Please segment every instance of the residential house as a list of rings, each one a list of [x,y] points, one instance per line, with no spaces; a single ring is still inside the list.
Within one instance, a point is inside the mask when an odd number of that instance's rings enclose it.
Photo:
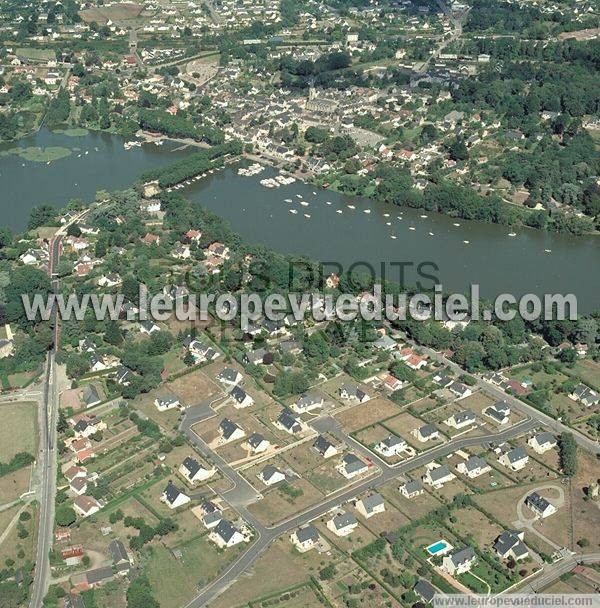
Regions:
[[[524,468],[527,464],[529,460],[529,457],[523,448],[519,446],[519,447],[510,450],[502,454],[498,460],[500,464],[514,471],[518,471]]]
[[[163,502],[172,509],[175,509],[184,505],[190,502],[191,498],[177,488],[170,480],[161,496],[161,501]]]
[[[129,386],[132,381],[134,376],[132,372],[124,366],[120,365],[122,366],[118,366],[115,372],[115,381],[120,385],[125,386]]]
[[[525,500],[525,505],[531,509],[535,513],[537,517],[544,519],[555,513],[557,510],[555,506],[546,499],[536,492],[532,492]]]
[[[556,437],[553,433],[547,432],[542,432],[535,435],[528,439],[528,445],[538,454],[542,454],[557,446],[557,441]]]
[[[437,466],[435,467],[428,465],[428,469],[426,473],[422,478],[423,482],[437,489],[441,488],[446,483],[455,479],[456,477],[446,465]]]
[[[290,539],[296,548],[303,553],[313,548],[319,544],[320,538],[318,531],[313,525],[309,525],[295,531],[290,537]]]
[[[582,403],[584,406],[589,407],[597,405],[600,403],[600,397],[597,392],[583,384],[579,382],[575,387],[572,392],[568,396],[574,401]]]
[[[264,436],[258,433],[254,433],[248,438],[247,443],[249,448],[253,454],[257,454],[262,453],[269,449],[270,445],[271,445],[269,441],[264,438]]]
[[[351,400],[356,401],[359,403],[363,403],[369,400],[370,398],[365,392],[356,385],[352,384],[345,383],[340,386],[339,393],[341,398],[347,400]]]
[[[223,442],[228,442],[237,440],[243,438],[245,434],[244,430],[239,426],[228,418],[224,418],[221,422],[219,426],[219,431]]]
[[[437,592],[437,589],[430,583],[424,579],[419,579],[416,583],[413,588],[413,592],[425,603],[430,604]]]
[[[425,490],[420,480],[411,480],[413,481],[408,481],[399,488],[402,495],[409,499],[411,499],[423,494]]]
[[[128,573],[131,567],[131,559],[123,543],[117,539],[112,539],[107,547],[107,551],[111,558],[113,567],[115,569],[120,573]]]
[[[324,402],[323,397],[313,394],[302,394],[298,399],[292,407],[296,412],[301,413],[309,412],[322,407]]]
[[[92,384],[86,384],[83,389],[81,395],[83,402],[87,409],[101,403],[102,399],[99,394],[97,388]]]
[[[221,548],[229,548],[244,541],[245,539],[243,534],[238,530],[228,521],[224,519],[221,519],[218,524],[214,527],[208,537]]]
[[[439,439],[440,435],[439,431],[434,424],[429,423],[417,429],[410,432],[421,442],[427,442],[427,441]]]
[[[231,386],[235,386],[241,382],[243,378],[242,374],[236,370],[228,367],[226,367],[218,373],[216,377],[218,381],[224,384]]]
[[[304,429],[304,424],[299,419],[295,417],[291,410],[285,408],[274,423],[276,427],[292,435],[300,434]]]
[[[466,475],[472,479],[476,478],[490,471],[491,471],[491,466],[482,458],[478,456],[472,456],[455,466],[458,472]]]
[[[347,479],[351,479],[368,471],[368,465],[351,452],[344,455],[340,464],[335,468]]]
[[[265,357],[268,353],[265,349],[259,348],[259,349],[248,351],[244,356],[244,361],[248,364],[256,365],[263,364]]]
[[[82,495],[75,498],[73,504],[73,508],[76,513],[82,517],[87,517],[96,513],[100,510],[102,505],[94,498],[91,496],[86,495]]]
[[[472,547],[465,547],[455,551],[443,557],[442,564],[442,569],[452,576],[458,575],[469,571],[477,559],[477,555]]]
[[[377,493],[372,493],[356,502],[356,507],[360,514],[367,518],[367,519],[377,514],[385,511],[385,505],[384,500],[381,495]]]
[[[494,405],[488,407],[483,410],[483,414],[498,424],[503,425],[508,423],[510,418],[510,414],[511,410],[509,405],[504,401],[495,403]]]
[[[203,466],[195,459],[187,456],[183,461],[179,468],[179,472],[190,484],[198,483],[212,477],[216,472],[215,468],[210,469]]]
[[[464,411],[457,412],[453,414],[447,419],[443,422],[447,425],[452,427],[456,429],[462,429],[469,426],[475,424],[476,420],[476,416],[472,411],[468,410],[462,410]]]
[[[375,451],[388,458],[398,456],[404,452],[405,452],[408,447],[407,442],[403,439],[395,435],[390,435],[378,443],[375,447]]]
[[[503,531],[496,539],[493,544],[493,548],[500,559],[507,559],[512,558],[515,562],[526,558],[529,556],[529,552],[523,541],[524,539],[524,531]]]
[[[340,512],[327,522],[327,528],[336,535],[342,537],[349,535],[358,526],[358,522],[354,515],[348,512]]]
[[[329,458],[337,454],[338,452],[337,448],[323,436],[319,435],[312,445],[312,448],[316,450],[323,458]]]
[[[218,525],[219,522],[223,519],[221,510],[211,501],[205,501],[200,507],[202,515],[202,520],[203,524],[207,529],[211,529]]]
[[[139,323],[140,332],[145,334],[150,335],[160,331],[160,327],[150,320],[144,320]]]
[[[258,476],[260,480],[268,486],[270,486],[280,482],[285,481],[286,477],[284,473],[276,467],[272,465],[267,465],[261,471]]]
[[[180,401],[178,397],[171,395],[172,396],[159,397],[155,398],[154,403],[158,411],[162,412],[170,410],[176,408],[180,406]]]

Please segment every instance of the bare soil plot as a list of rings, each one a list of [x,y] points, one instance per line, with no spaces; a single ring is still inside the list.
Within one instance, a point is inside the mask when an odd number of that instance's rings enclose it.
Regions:
[[[395,506],[405,515],[411,520],[419,519],[423,517],[430,511],[442,505],[441,502],[434,496],[426,492],[421,495],[411,499],[406,498],[400,493],[398,489],[404,482],[400,480],[394,480],[380,488],[380,492],[385,499]]]
[[[28,491],[31,473],[31,467],[27,466],[18,470],[11,474],[0,477],[0,504],[8,503],[18,499],[22,494]]]
[[[221,391],[220,387],[213,379],[206,375],[203,369],[198,369],[192,372],[165,384],[165,388],[171,391],[179,397],[183,406],[188,406],[195,405],[201,402],[214,397]]]
[[[347,553],[351,553],[359,548],[376,540],[377,536],[370,531],[364,524],[359,521],[358,527],[350,534],[344,537],[340,537],[331,532],[326,526],[326,522],[333,517],[333,514],[328,514],[318,522],[317,527],[321,535],[327,538],[328,542],[338,549]],[[344,510],[353,511],[352,505],[345,505]]]
[[[95,22],[104,26],[110,20],[114,22],[119,21],[123,21],[137,18],[143,12],[143,7],[139,4],[131,2],[127,2],[105,7],[94,7],[83,10],[79,13],[83,21],[87,23]]]
[[[380,398],[376,398],[364,403],[360,404],[336,415],[336,419],[341,423],[345,431],[350,433],[374,424],[378,422],[392,417],[398,413],[398,406],[388,399]]]
[[[486,515],[477,509],[472,507],[467,507],[453,512],[447,525],[459,536],[464,538],[471,537],[481,549],[489,549],[497,536],[503,532],[503,528],[489,519]]]
[[[431,397],[425,397],[411,404],[409,408],[410,412],[420,416],[424,414],[433,410],[441,405],[435,398]]]
[[[0,424],[0,461],[5,462],[9,462],[14,455],[20,452],[27,452],[35,456],[36,440],[36,404],[32,402],[15,402],[0,405],[0,414],[2,418],[2,424]]]
[[[425,443],[420,442],[417,438],[412,435],[412,431],[425,425],[424,421],[414,416],[407,412],[404,412],[393,418],[386,420],[384,426],[391,432],[405,439],[408,444],[420,451],[428,449],[444,442],[443,434],[439,439],[425,442]],[[443,433],[445,429],[437,428]]]
[[[324,494],[327,495],[337,491],[347,485],[348,481],[337,471],[335,467],[342,455],[337,455],[326,460],[319,466],[305,473],[305,477],[319,490]]]
[[[395,531],[404,526],[411,521],[402,513],[389,501],[385,501],[385,512],[374,515],[367,519],[362,516],[359,512],[355,510],[355,514],[361,523],[372,533],[376,536]]]
[[[599,501],[585,500],[584,489],[588,487],[590,482],[599,477],[598,462],[592,455],[579,451],[578,471],[572,482],[570,495],[574,526],[573,537],[575,542],[584,538],[589,539],[589,546],[576,548],[578,552],[596,552],[600,550],[600,527],[598,523],[600,516],[600,505]]]

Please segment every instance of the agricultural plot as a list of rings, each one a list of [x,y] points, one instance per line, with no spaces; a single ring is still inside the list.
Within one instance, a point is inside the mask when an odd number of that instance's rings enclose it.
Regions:
[[[34,455],[35,451],[37,433],[36,432],[36,404],[31,402],[18,402],[14,403],[8,403],[0,405],[0,411],[2,415],[2,423],[0,426],[0,461],[6,463],[16,454],[20,452],[27,452]]]
[[[351,433],[372,425],[380,421],[388,419],[396,415],[399,410],[398,406],[389,400],[382,398],[376,398],[362,404],[359,404],[336,415],[336,419],[340,422],[346,432]]]

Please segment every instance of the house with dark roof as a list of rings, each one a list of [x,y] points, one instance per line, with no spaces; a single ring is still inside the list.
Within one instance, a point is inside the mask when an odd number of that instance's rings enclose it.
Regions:
[[[319,533],[315,526],[309,525],[295,531],[290,537],[290,539],[299,552],[305,552],[315,547],[319,543],[320,539]]]
[[[354,515],[348,512],[343,511],[338,513],[331,519],[327,523],[327,528],[335,534],[341,537],[349,535],[358,526],[358,522]]]
[[[266,465],[261,471],[258,475],[259,478],[265,485],[270,486],[276,484],[280,482],[285,481],[286,477],[284,473],[279,469],[272,465]]]
[[[363,403],[369,400],[370,398],[359,386],[354,384],[344,383],[339,387],[339,393],[341,398],[347,400],[355,401],[359,403]]]
[[[166,487],[161,496],[161,501],[163,502],[172,509],[175,509],[184,505],[190,502],[191,498],[177,488],[170,480]]]
[[[420,480],[413,480],[411,481],[407,481],[406,483],[399,487],[399,489],[403,496],[409,499],[414,498],[424,493],[424,488]]]
[[[312,445],[312,448],[316,450],[323,458],[328,458],[337,454],[338,452],[337,448],[323,436],[319,435]]]
[[[224,418],[221,422],[219,426],[219,433],[220,433],[222,442],[228,442],[237,440],[243,438],[245,434],[244,430],[239,426],[228,418]]]
[[[201,482],[213,476],[216,472],[215,468],[210,469],[203,466],[195,459],[187,456],[183,461],[179,468],[179,472],[186,481],[192,484]]]
[[[456,468],[458,472],[468,476],[469,478],[474,479],[492,470],[491,467],[482,457],[474,455],[457,464]]]
[[[459,412],[454,413],[448,418],[443,422],[447,425],[456,429],[462,429],[466,427],[471,426],[476,423],[476,416],[472,411],[468,410],[464,410]]]
[[[119,572],[129,572],[131,565],[131,560],[122,542],[117,539],[113,539],[108,545],[107,550],[112,560],[113,567]]]
[[[528,439],[528,445],[538,454],[543,454],[557,446],[557,438],[553,433],[549,432],[542,432],[532,436],[532,437]]]
[[[296,412],[301,413],[310,412],[323,406],[324,400],[321,396],[314,394],[302,394],[298,399],[292,407]]]
[[[359,458],[353,453],[349,452],[343,456],[341,463],[335,468],[347,479],[351,479],[368,471],[368,465]]]
[[[528,464],[529,458],[523,447],[519,446],[502,454],[498,460],[499,463],[508,468],[514,471],[517,471],[522,469]]]
[[[537,492],[533,492],[525,498],[525,505],[533,511],[537,517],[543,519],[548,517],[557,511],[556,507],[538,493]]]
[[[355,502],[357,511],[367,519],[377,514],[385,511],[385,503],[383,497],[378,493],[372,493]]]
[[[208,537],[220,548],[228,548],[245,541],[245,536],[238,530],[226,519],[221,519],[219,523],[213,528]]]
[[[591,407],[600,404],[600,397],[597,392],[583,384],[579,382],[575,387],[572,392],[568,395],[571,399],[577,402],[581,402],[585,407]]]
[[[91,384],[87,384],[82,391],[82,399],[87,409],[101,403],[102,399],[99,394],[98,390],[95,385]]]
[[[423,602],[427,603],[431,603],[434,597],[438,590],[430,583],[424,579],[419,579],[413,587],[413,591]]]
[[[446,483],[455,479],[456,477],[450,470],[447,465],[440,465],[442,466],[429,467],[426,474],[422,478],[423,482],[437,489],[441,488]]]
[[[233,402],[234,407],[237,409],[241,409],[252,406],[254,403],[254,399],[243,389],[239,386],[235,384],[229,393],[229,395]]]
[[[407,442],[403,439],[395,435],[390,435],[378,443],[375,447],[375,451],[387,458],[398,456],[406,451],[408,447]]]
[[[180,406],[180,401],[178,397],[174,395],[167,395],[167,396],[155,398],[154,403],[159,412],[164,412],[176,408]]]
[[[431,423],[423,425],[422,427],[413,430],[411,433],[414,436],[421,442],[426,442],[432,440],[438,439],[440,435],[439,431],[435,425]]]
[[[235,386],[241,382],[243,378],[242,374],[236,370],[232,368],[226,367],[218,373],[216,377],[218,381],[224,384],[231,386]]]
[[[499,425],[503,425],[508,423],[510,419],[510,415],[511,411],[510,407],[505,401],[501,401],[489,406],[483,410],[483,414],[492,420]]]
[[[301,420],[296,417],[292,411],[287,408],[285,408],[274,423],[276,427],[292,435],[300,434],[304,429],[304,425]]]
[[[524,559],[529,556],[529,552],[523,541],[524,539],[524,531],[503,531],[496,539],[493,544],[493,548],[500,559],[507,559],[511,558],[516,561]]]
[[[257,454],[265,452],[271,445],[269,441],[264,438],[264,436],[258,433],[253,433],[248,439],[246,443],[253,454]]]

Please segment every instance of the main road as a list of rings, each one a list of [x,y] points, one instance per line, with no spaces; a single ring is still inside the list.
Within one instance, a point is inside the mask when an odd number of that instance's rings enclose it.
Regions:
[[[51,549],[54,523],[54,510],[56,494],[57,464],[58,459],[57,440],[58,402],[59,393],[55,359],[55,355],[59,345],[59,320],[56,307],[52,316],[54,327],[54,343],[47,356],[43,398],[41,402],[38,460],[38,469],[41,469],[41,481],[38,492],[40,507],[34,578],[31,591],[30,608],[42,608],[43,600],[48,589],[50,577],[50,568],[49,553]],[[88,209],[61,227],[50,241],[49,250],[49,272],[53,292],[57,293],[59,289],[59,282],[54,273],[60,258],[62,240],[69,225],[83,218]]]

